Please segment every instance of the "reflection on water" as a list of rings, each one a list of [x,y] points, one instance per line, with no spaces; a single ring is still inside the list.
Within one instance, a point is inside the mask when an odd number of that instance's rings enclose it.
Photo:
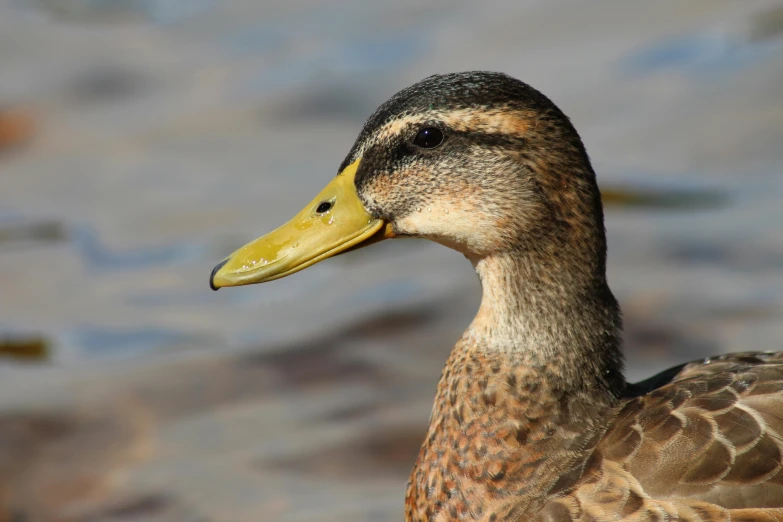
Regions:
[[[13,220],[6,220],[0,219],[0,248],[6,248],[38,242],[44,242],[44,243],[65,241],[68,237],[64,227],[61,222],[50,220],[37,221]]]
[[[177,345],[185,344],[189,340],[187,336],[182,333],[163,329],[132,329],[125,331],[85,328],[87,329],[77,329],[73,334],[75,338],[70,343],[81,348],[82,352],[81,356],[89,358],[100,358],[109,356],[120,357],[136,356]]]
[[[638,51],[625,59],[625,65],[628,71],[640,74],[651,73],[666,70],[678,70],[708,80],[716,73],[735,73],[760,63],[783,52],[783,39],[779,38],[783,30],[783,7],[773,7],[748,18],[741,23],[726,27],[716,27],[706,30],[663,39]]]
[[[673,39],[668,39],[658,44],[642,50],[636,55],[628,58],[627,69],[638,74],[655,72],[668,69],[678,69],[689,74],[698,75],[711,75],[717,73],[727,73],[738,72],[745,68],[757,65],[767,58],[781,52],[783,45],[782,41],[753,41],[733,35],[717,33],[709,33],[698,35],[689,35]]]
[[[156,23],[165,24],[178,22],[201,13],[214,4],[216,0],[37,0],[39,4],[53,14],[72,20],[87,21],[109,21],[126,18],[130,16],[139,16]]]
[[[657,188],[646,188],[614,187],[610,186],[601,188],[602,200],[605,208],[621,207],[630,209],[637,208],[656,209],[662,212],[670,212],[676,210],[695,210],[719,208],[728,204],[728,198],[724,193],[716,191],[698,190],[684,190]]]
[[[46,361],[50,356],[50,343],[45,339],[38,337],[26,337],[22,336],[16,337],[7,335],[5,338],[0,339],[0,358],[9,358],[18,361],[32,362],[35,361]]]
[[[179,263],[188,260],[202,259],[213,253],[214,249],[205,244],[182,242],[177,243],[142,247],[121,251],[115,251],[102,243],[94,230],[87,226],[77,226],[72,229],[71,236],[73,245],[86,267],[92,270],[105,271],[142,270]]]

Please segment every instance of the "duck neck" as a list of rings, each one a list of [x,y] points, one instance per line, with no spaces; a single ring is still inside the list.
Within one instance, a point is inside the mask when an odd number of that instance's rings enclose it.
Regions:
[[[480,278],[483,292],[480,308],[457,349],[479,352],[484,356],[511,366],[557,396],[588,397],[597,403],[615,404],[626,387],[622,372],[621,323],[619,307],[606,282],[603,265],[587,266],[578,262],[570,263],[571,269],[553,266],[551,254],[517,251],[471,259]]]
[[[478,314],[452,352],[440,378],[428,431],[408,487],[408,520],[432,520],[429,515],[416,518],[415,514],[428,513],[432,495],[458,499],[465,492],[491,496],[511,485],[518,501],[514,508],[520,513],[537,513],[547,499],[563,492],[576,480],[590,451],[600,438],[625,386],[621,370],[619,309],[603,277],[588,277],[584,266],[574,265],[575,270],[544,271],[544,262],[519,252],[507,255],[495,255],[472,260],[483,285],[483,298]],[[460,482],[442,480],[459,474]],[[454,493],[456,483],[462,492]]]

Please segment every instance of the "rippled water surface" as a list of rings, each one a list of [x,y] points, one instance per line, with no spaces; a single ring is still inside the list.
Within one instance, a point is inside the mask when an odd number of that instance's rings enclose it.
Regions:
[[[478,283],[464,257],[418,239],[390,242],[324,262],[283,281],[211,293],[207,283],[211,268],[235,248],[286,221],[333,176],[367,116],[392,93],[432,73],[472,69],[503,70],[546,92],[573,119],[591,154],[606,199],[611,284],[626,312],[629,377],[640,378],[678,362],[724,351],[783,349],[783,4],[771,1],[542,1],[472,3],[262,2],[218,0],[4,0],[0,10],[0,343],[0,405],[14,415],[0,419],[8,433],[40,433],[41,447],[65,447],[93,464],[85,484],[101,483],[120,469],[128,478],[94,520],[256,520],[260,511],[277,520],[400,520],[403,482],[420,439],[441,363],[478,304]],[[31,507],[21,499],[19,509],[40,521],[65,508],[56,500]],[[5,440],[0,433],[0,449],[26,459],[31,437]],[[68,466],[43,458],[35,466],[71,477]],[[31,494],[43,487],[33,471],[19,489]],[[74,438],[49,441],[52,425]],[[115,440],[99,452],[92,441]]]

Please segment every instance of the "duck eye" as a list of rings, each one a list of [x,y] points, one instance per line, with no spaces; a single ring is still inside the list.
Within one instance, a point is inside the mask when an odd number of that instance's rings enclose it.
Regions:
[[[433,148],[438,146],[443,142],[444,136],[440,129],[434,128],[426,128],[419,131],[413,141],[413,144],[422,148]]]
[[[328,201],[323,201],[325,202],[320,203],[316,210],[316,213],[322,214],[330,210],[332,206],[332,203]]]

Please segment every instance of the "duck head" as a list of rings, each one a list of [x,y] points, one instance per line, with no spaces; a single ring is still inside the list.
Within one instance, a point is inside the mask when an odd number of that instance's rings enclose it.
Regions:
[[[288,223],[237,250],[214,269],[209,283],[213,289],[264,282],[284,277],[332,256],[389,238],[408,236],[427,238],[460,251],[475,263],[490,256],[535,254],[543,260],[556,260],[568,256],[586,279],[604,278],[605,245],[600,197],[585,149],[570,121],[549,99],[525,83],[500,73],[473,72],[432,76],[400,92],[378,108],[368,121],[332,181]]]

